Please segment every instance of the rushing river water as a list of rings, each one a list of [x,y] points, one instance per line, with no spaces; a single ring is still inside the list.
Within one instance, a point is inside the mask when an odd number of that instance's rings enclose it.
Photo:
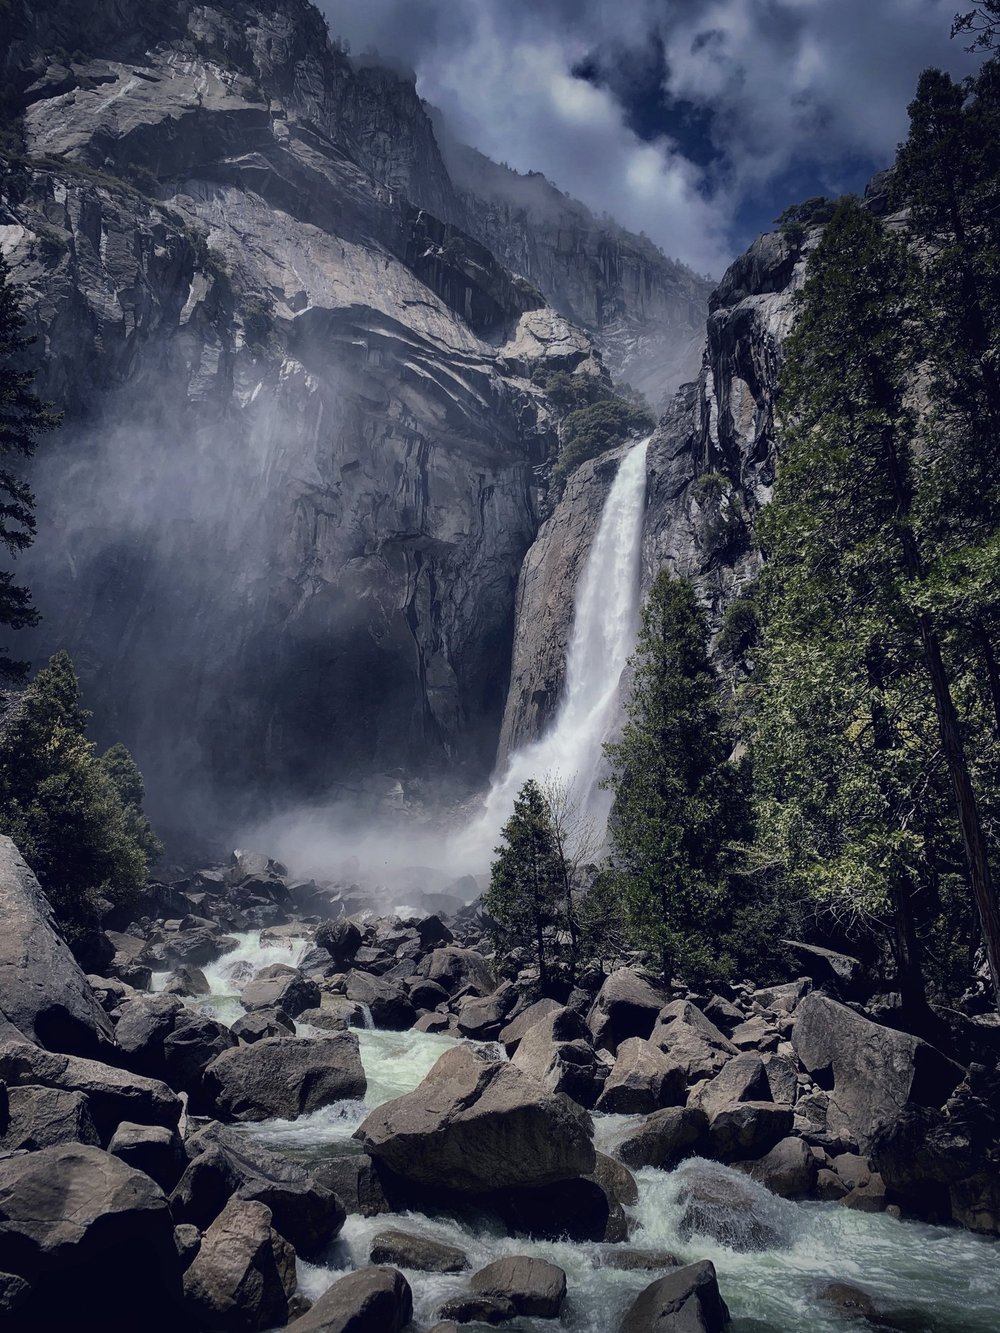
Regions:
[[[1000,1244],[955,1229],[936,1227],[848,1210],[833,1204],[787,1202],[749,1185],[779,1242],[764,1252],[738,1253],[705,1237],[681,1238],[679,1193],[690,1170],[709,1171],[722,1178],[731,1174],[745,1193],[748,1179],[715,1164],[694,1163],[670,1172],[647,1169],[637,1172],[639,1203],[628,1210],[635,1227],[626,1248],[671,1253],[684,1262],[710,1257],[733,1318],[732,1333],[849,1333],[869,1326],[819,1301],[818,1294],[828,1281],[848,1282],[867,1291],[891,1322],[882,1326],[914,1333],[1000,1333]],[[352,1215],[324,1265],[299,1262],[300,1287],[314,1299],[338,1276],[367,1262],[372,1236],[393,1225],[460,1246],[468,1254],[473,1270],[505,1254],[536,1254],[551,1260],[566,1270],[569,1293],[560,1320],[521,1319],[503,1327],[519,1330],[565,1329],[578,1333],[613,1333],[633,1297],[658,1274],[615,1270],[601,1263],[605,1245],[543,1242],[508,1237],[489,1215],[463,1219],[412,1213],[367,1218]],[[294,1121],[272,1121],[246,1126],[244,1131],[269,1147],[305,1162],[357,1150],[352,1133],[369,1109],[415,1088],[453,1039],[429,1034],[357,1030],[368,1085],[365,1101],[340,1103]],[[195,1002],[232,1021],[240,1012],[238,989],[244,973],[272,962],[295,962],[302,945],[260,946],[255,935],[240,937],[240,947],[205,970],[214,993]],[[414,1294],[414,1326],[429,1328],[442,1301],[467,1290],[467,1277],[406,1272]],[[610,1147],[626,1121],[622,1116],[594,1116],[598,1146]]]

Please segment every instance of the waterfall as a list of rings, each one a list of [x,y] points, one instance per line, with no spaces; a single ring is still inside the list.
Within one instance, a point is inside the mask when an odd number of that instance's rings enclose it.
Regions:
[[[638,620],[639,558],[645,501],[647,437],[624,456],[607,497],[596,534],[577,587],[573,627],[567,655],[564,694],[554,721],[542,737],[516,751],[492,786],[481,815],[462,840],[477,859],[487,863],[502,825],[510,815],[516,794],[527,779],[552,777],[567,786],[581,814],[592,821],[597,834],[602,836],[612,800],[609,793],[601,791],[602,747],[616,720],[620,678],[635,641]]]

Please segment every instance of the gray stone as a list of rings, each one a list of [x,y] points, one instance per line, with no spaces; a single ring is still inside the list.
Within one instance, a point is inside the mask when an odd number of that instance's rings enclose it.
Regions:
[[[362,941],[361,931],[356,924],[345,917],[337,920],[324,922],[317,928],[315,939],[316,944],[326,950],[335,963],[342,966],[350,962],[360,946]]]
[[[551,1012],[530,1027],[519,1043],[511,1063],[553,1092],[563,1093],[581,1106],[592,1107],[600,1090],[603,1067],[598,1064],[587,1027],[578,1014],[566,1007]]]
[[[707,1019],[695,1005],[687,1001],[677,1000],[665,1006],[660,1013],[650,1039],[670,1056],[671,1060],[682,1067],[690,1084],[702,1079],[714,1077],[737,1051],[735,1046]]]
[[[176,1185],[187,1163],[181,1139],[176,1130],[156,1125],[145,1125],[123,1122],[117,1128],[108,1145],[108,1152],[135,1169],[143,1172],[156,1182],[165,1193],[169,1193]]]
[[[295,1022],[280,1010],[268,1010],[264,1009],[243,1015],[233,1024],[230,1030],[239,1041],[248,1044],[270,1037],[277,1037],[295,1034]]]
[[[272,1228],[270,1209],[258,1202],[236,1199],[229,1202],[202,1238],[198,1252],[184,1274],[184,1296],[189,1313],[198,1326],[229,1333],[253,1333],[288,1322],[289,1303],[296,1290],[295,1255],[291,1246]]]
[[[469,1261],[463,1250],[425,1236],[414,1235],[397,1229],[391,1229],[379,1233],[372,1239],[369,1250],[370,1261],[374,1264],[386,1264],[419,1271],[446,1273],[463,1272],[469,1268]]]
[[[185,965],[175,970],[164,989],[164,993],[172,995],[197,997],[206,995],[210,993],[210,986],[204,973],[200,968]]]
[[[688,1156],[696,1155],[707,1147],[708,1119],[704,1112],[698,1107],[678,1107],[664,1109],[653,1113],[633,1128],[629,1128],[614,1148],[615,1156],[628,1166],[636,1169],[647,1166],[669,1169]]]
[[[647,1114],[664,1107],[683,1104],[685,1100],[686,1080],[684,1070],[648,1040],[636,1037],[627,1039],[619,1044],[614,1067],[596,1104],[597,1111],[624,1114]]]
[[[338,1279],[318,1298],[309,1311],[288,1326],[289,1333],[402,1333],[412,1316],[412,1294],[408,1283],[401,1273],[390,1267],[371,1266],[363,1268]]]
[[[759,1159],[741,1164],[741,1168],[755,1180],[764,1185],[770,1192],[787,1199],[800,1200],[813,1197],[817,1178],[819,1164],[817,1158],[802,1139],[795,1137],[785,1137]]]
[[[555,999],[544,998],[528,1006],[503,1027],[499,1035],[500,1042],[504,1045],[508,1056],[512,1056],[520,1042],[531,1027],[540,1020],[561,1007]]]
[[[706,1260],[677,1269],[644,1289],[631,1305],[619,1327],[619,1333],[723,1333],[729,1321],[729,1312],[719,1290],[714,1265]]]
[[[102,1327],[121,1329],[135,1326],[136,1311],[141,1311],[142,1327],[164,1332],[177,1326],[180,1271],[169,1210],[161,1190],[150,1178],[96,1147],[76,1144],[51,1147],[0,1160],[0,1249],[5,1267],[31,1284],[31,1297],[21,1313],[27,1327],[37,1329],[77,1328],[81,1310],[100,1310]]]
[[[434,950],[419,970],[429,979],[438,983],[451,995],[468,986],[471,993],[484,997],[495,991],[496,981],[485,959],[476,950],[452,946],[446,946]]]
[[[344,1099],[360,1099],[366,1091],[367,1084],[359,1054],[357,1037],[346,1031],[321,1038],[267,1038],[223,1052],[208,1065],[203,1077],[203,1093],[221,1120],[257,1121],[272,1118],[292,1119]]]
[[[566,1274],[561,1268],[544,1260],[528,1256],[508,1256],[491,1263],[474,1274],[470,1280],[470,1289],[478,1295],[509,1301],[517,1314],[531,1317],[556,1318],[560,1314],[567,1290]]]
[[[631,1037],[648,1038],[656,1025],[657,1017],[668,997],[632,969],[619,969],[606,979],[594,1002],[587,1020],[596,1047],[616,1052],[620,1043]]]
[[[113,1039],[111,1024],[79,965],[57,930],[52,909],[33,874],[10,838],[0,836],[0,964],[0,1014],[29,1038],[53,1050],[82,1055],[96,1055],[109,1048]]]
[[[241,992],[240,1000],[244,1008],[249,1011],[260,1009],[278,1009],[294,1020],[304,1010],[319,1007],[321,995],[319,987],[315,981],[302,975],[298,969],[282,964],[273,964],[260,970]]]
[[[81,1092],[38,1086],[25,1086],[6,1089],[6,1117],[0,1112],[0,1152],[30,1151],[65,1143],[99,1144],[99,1137],[91,1116],[87,1099]]]
[[[399,983],[353,969],[348,975],[345,990],[347,998],[367,1006],[371,1014],[375,1027],[391,1030],[405,1030],[411,1027],[416,1017],[415,1009]]]
[[[504,1324],[515,1318],[517,1313],[513,1303],[509,1300],[500,1296],[474,1295],[455,1296],[443,1303],[437,1313],[447,1326],[463,1325],[471,1323],[493,1326]]]
[[[565,1098],[552,1093],[513,1065],[490,1060],[470,1046],[446,1050],[416,1090],[372,1110],[356,1133],[366,1150],[407,1180],[477,1195],[510,1186],[543,1185],[590,1173],[595,1161],[590,1118]]]
[[[824,995],[815,992],[806,996],[798,1006],[792,1041],[802,1065],[828,1090],[827,1128],[834,1133],[843,1132],[854,1138],[864,1153],[868,1151],[880,1126],[894,1122],[908,1105],[941,1106],[963,1077],[963,1069],[929,1044],[909,1034],[877,1025]]]

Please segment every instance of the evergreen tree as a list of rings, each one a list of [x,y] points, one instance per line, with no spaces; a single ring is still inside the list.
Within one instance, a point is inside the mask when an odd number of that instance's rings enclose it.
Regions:
[[[23,368],[23,355],[32,340],[23,335],[24,319],[6,262],[0,254],[0,543],[12,558],[30,545],[35,534],[34,497],[18,469],[18,460],[25,460],[34,453],[39,433],[52,429],[60,420],[30,389],[35,375]],[[13,572],[0,569],[0,627],[12,630],[33,626],[39,620],[28,590],[15,582]],[[15,660],[0,648],[0,677],[19,681],[27,674],[27,664]]]
[[[733,846],[749,832],[744,772],[729,760],[734,741],[723,715],[718,680],[709,659],[707,622],[690,583],[660,570],[644,608],[636,652],[632,659],[633,685],[626,707],[627,721],[620,741],[606,746],[614,804],[610,826],[612,853],[608,872],[624,910],[632,941],[655,956],[667,983],[676,967],[693,977],[725,970],[720,943],[735,862]]]
[[[13,706],[0,734],[0,831],[12,838],[37,876],[70,939],[89,921],[100,898],[120,905],[135,900],[145,887],[149,865],[161,850],[141,810],[142,780],[125,747],[117,745],[101,759],[85,732],[89,714],[82,706],[78,681],[68,654],[60,652],[40,671]]]
[[[534,953],[543,989],[550,984],[555,947],[554,935],[564,923],[563,908],[566,886],[566,871],[548,804],[540,787],[533,779],[524,784],[515,800],[513,814],[504,826],[491,870],[491,884],[483,899],[486,908],[502,930],[500,943],[502,950],[525,949]]]
[[[1000,933],[985,841],[938,622],[925,603],[929,549],[920,521],[929,470],[920,450],[909,379],[921,357],[920,277],[905,242],[852,200],[842,201],[813,256],[782,378],[785,425],[775,498],[762,517],[760,537],[768,562],[761,584],[762,638],[752,731],[754,764],[764,801],[773,803],[763,826],[779,830],[800,874],[821,883],[836,871],[845,897],[859,910],[892,903],[900,977],[912,1003],[921,999],[912,896],[927,853],[925,830],[934,822],[934,755],[942,752],[991,966],[996,966]]]

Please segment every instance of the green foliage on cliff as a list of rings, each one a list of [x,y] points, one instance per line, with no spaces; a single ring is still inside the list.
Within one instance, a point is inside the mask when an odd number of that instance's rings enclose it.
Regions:
[[[18,295],[5,260],[0,255],[0,545],[11,559],[31,545],[35,532],[34,497],[23,475],[23,463],[35,453],[40,433],[53,429],[61,419],[31,391],[35,373],[25,369],[24,354],[31,341],[23,332],[25,322]],[[39,619],[27,588],[15,582],[13,571],[0,569],[0,628],[14,630],[35,625]],[[0,678],[23,679],[28,667],[0,648]]]
[[[618,397],[610,397],[569,413],[562,422],[560,451],[554,471],[555,478],[564,479],[583,463],[621,445],[631,437],[652,430],[655,421],[648,410]]]
[[[135,900],[145,888],[149,866],[161,849],[142,811],[143,788],[141,775],[125,747],[117,744],[102,756],[86,735],[89,714],[82,706],[78,681],[69,655],[61,651],[40,671],[15,704],[0,733],[0,831],[13,839],[37,876],[69,938],[86,925],[101,898],[121,906]]]

